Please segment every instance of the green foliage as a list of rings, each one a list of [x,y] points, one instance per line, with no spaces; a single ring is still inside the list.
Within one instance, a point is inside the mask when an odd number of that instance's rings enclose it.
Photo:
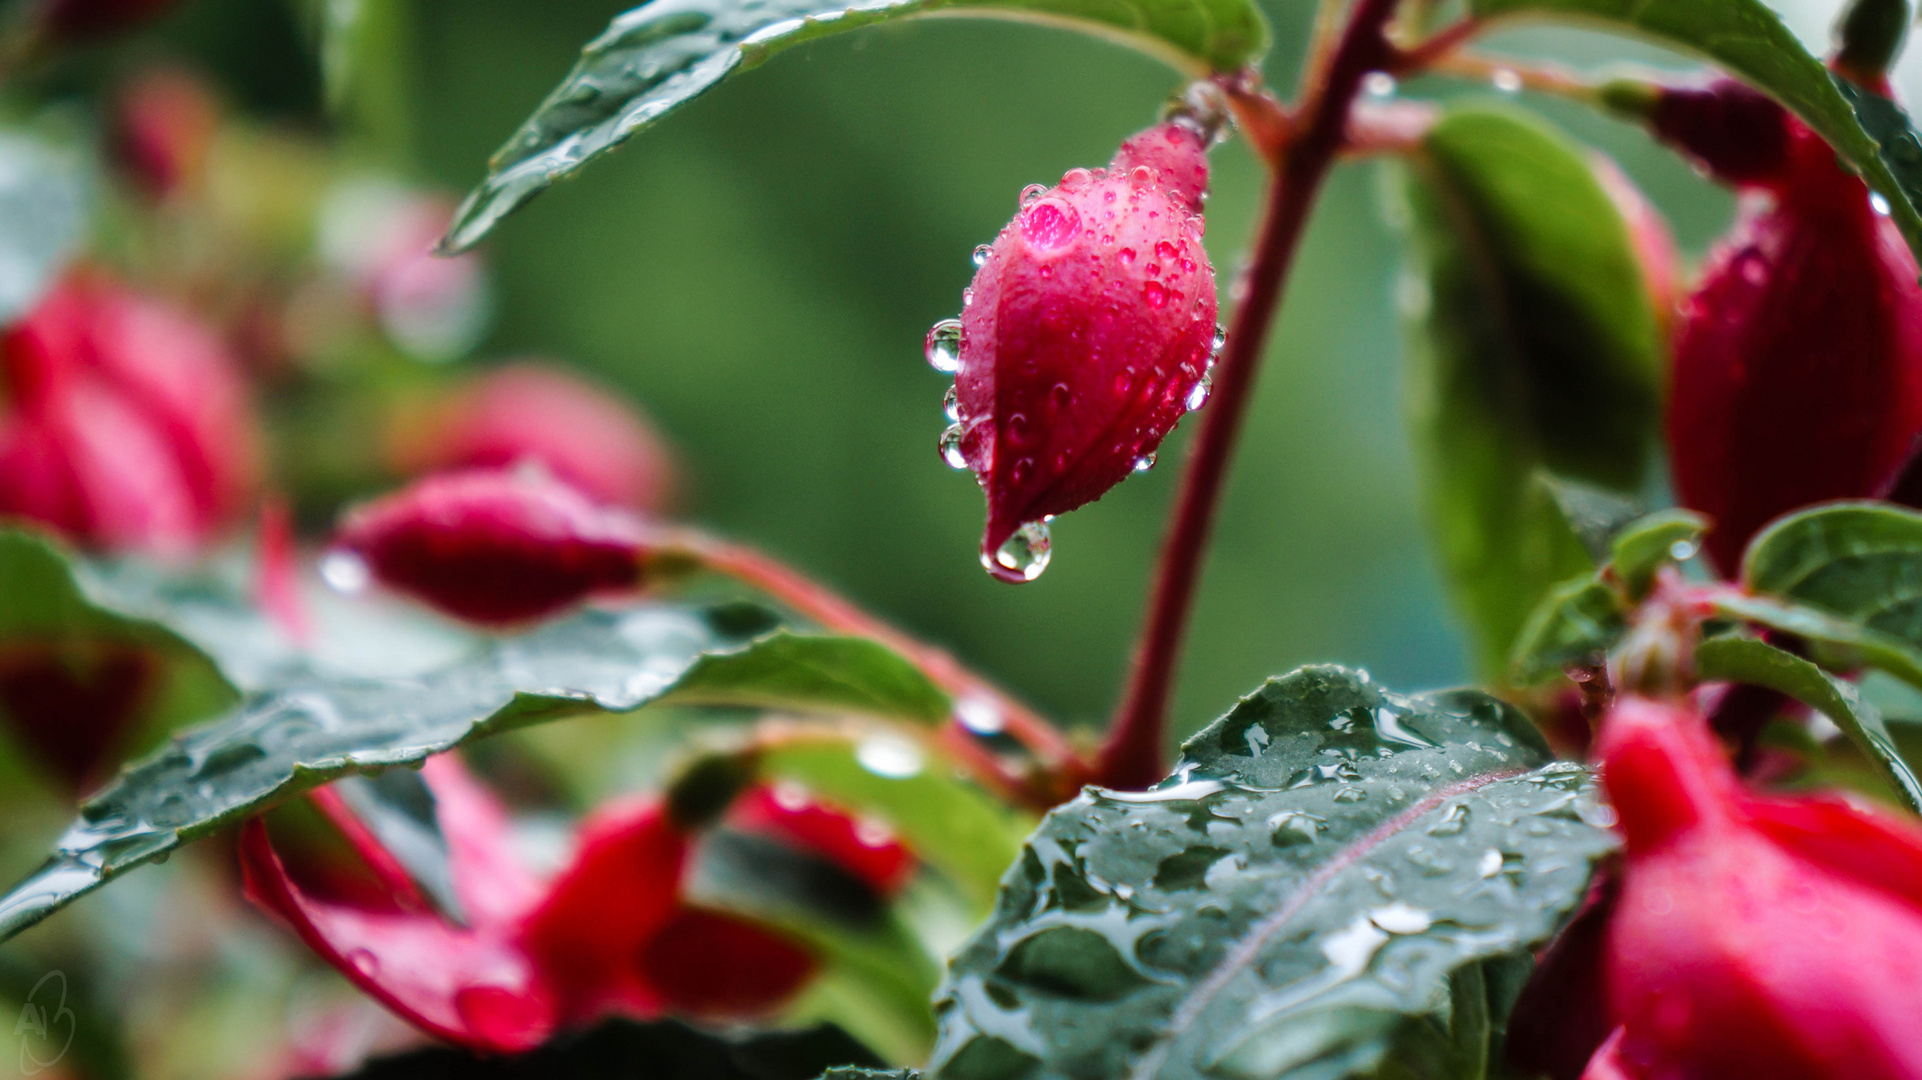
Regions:
[[[411,764],[488,734],[591,712],[633,710],[649,704],[774,706],[805,711],[853,712],[920,723],[945,716],[944,696],[906,661],[872,642],[797,634],[773,627],[772,615],[744,605],[709,607],[651,604],[614,612],[591,612],[487,645],[464,660],[424,674],[384,678],[284,667],[272,688],[254,691],[222,719],[180,736],[88,801],[46,866],[0,901],[0,940],[9,937],[113,877],[295,795],[343,776]],[[50,627],[106,625],[141,630],[144,625],[86,603],[56,552],[28,536],[7,540],[15,561],[0,564],[44,588],[1,592],[14,622]],[[174,654],[195,655],[177,636],[159,638]]]
[[[1821,62],[1809,54],[1773,11],[1758,0],[1698,0],[1652,3],[1641,0],[1470,0],[1470,10],[1478,17],[1565,21],[1599,25],[1632,33],[1707,59],[1774,97],[1798,115],[1859,169],[1868,184],[1888,199],[1895,218],[1912,247],[1922,251],[1922,147],[1908,118],[1896,104],[1830,73]]]
[[[1415,321],[1411,359],[1412,407],[1426,497],[1445,572],[1476,635],[1480,669],[1498,679],[1524,621],[1551,586],[1593,565],[1550,491],[1535,480],[1541,469],[1619,491],[1634,489],[1643,472],[1655,425],[1662,350],[1657,321],[1625,223],[1578,147],[1538,122],[1507,110],[1461,109],[1444,114],[1412,157],[1409,190],[1427,302]]]
[[[1598,575],[1565,582],[1551,590],[1518,634],[1509,665],[1511,678],[1519,685],[1534,685],[1553,678],[1572,665],[1597,665],[1627,632],[1626,610],[1619,593]]]
[[[1700,539],[1710,526],[1707,518],[1691,511],[1672,509],[1649,515],[1621,530],[1611,543],[1610,565],[1630,600],[1640,600],[1645,596],[1658,570],[1669,562],[1692,556],[1699,549]]]
[[[1270,41],[1266,19],[1252,0],[890,0],[850,5],[811,0],[656,0],[618,16],[605,33],[587,45],[574,69],[490,161],[490,173],[462,205],[443,245],[459,251],[479,242],[502,218],[551,185],[719,83],[736,70],[752,69],[775,53],[818,38],[905,17],[932,15],[984,16],[1066,26],[1136,47],[1195,77],[1231,72],[1258,60]]]
[[[1816,664],[1755,638],[1732,636],[1705,639],[1694,654],[1698,676],[1704,680],[1740,682],[1765,687],[1795,698],[1823,712],[1845,732],[1867,758],[1876,765],[1897,795],[1912,809],[1922,812],[1922,783],[1908,764],[1876,709],[1862,699],[1853,684],[1823,671]]]
[[[943,1080],[1208,1076],[1271,1080],[1294,1077],[1471,1075],[1499,1049],[1491,1045],[1516,968],[1570,913],[1585,892],[1592,862],[1614,847],[1600,820],[1587,770],[1554,762],[1523,715],[1473,690],[1404,697],[1386,693],[1351,669],[1317,666],[1274,679],[1187,742],[1173,778],[1140,795],[1093,789],[1049,814],[1008,876],[994,915],[955,957],[938,1009],[942,1033],[929,1072]]]

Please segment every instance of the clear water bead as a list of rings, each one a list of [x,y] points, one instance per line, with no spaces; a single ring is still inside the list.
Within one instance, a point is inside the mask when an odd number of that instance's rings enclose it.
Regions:
[[[1141,473],[1151,470],[1156,463],[1156,454],[1150,453],[1137,458],[1134,462],[1132,467],[1134,472]]]
[[[1210,372],[1204,375],[1190,392],[1186,400],[1186,409],[1190,411],[1199,410],[1207,401],[1212,389],[1212,376]]]
[[[1364,81],[1364,90],[1372,98],[1386,98],[1394,95],[1397,89],[1397,81],[1393,76],[1383,72],[1375,72],[1368,75]]]
[[[961,420],[958,398],[958,387],[950,386],[944,395],[943,404],[943,413],[950,422],[957,422]]]
[[[1051,559],[1051,536],[1048,526],[1041,522],[1030,522],[1019,529],[994,553],[993,563],[1006,570],[1012,571],[1026,581],[1034,581],[1045,571]],[[984,552],[982,563],[992,571],[994,567]]]
[[[1227,332],[1225,327],[1218,324],[1215,329],[1210,346],[1210,352],[1211,356],[1219,353],[1226,343],[1227,339]]]
[[[1513,70],[1505,68],[1498,68],[1491,74],[1490,81],[1494,88],[1501,93],[1512,94],[1519,92],[1523,87],[1523,80],[1519,73]]]
[[[951,425],[942,432],[938,442],[938,450],[942,459],[951,468],[959,471],[969,467],[961,446],[964,427],[958,422]]]
[[[958,318],[940,320],[929,331],[925,340],[925,356],[927,361],[935,370],[944,374],[953,374],[959,370],[962,335],[962,324]]]
[[[979,267],[984,265],[992,253],[992,244],[982,244],[975,247],[972,252],[971,260],[974,266]]]
[[[371,579],[371,570],[363,558],[354,552],[343,550],[333,550],[323,556],[319,564],[319,573],[327,585],[337,592],[347,595],[358,594],[366,589]]]

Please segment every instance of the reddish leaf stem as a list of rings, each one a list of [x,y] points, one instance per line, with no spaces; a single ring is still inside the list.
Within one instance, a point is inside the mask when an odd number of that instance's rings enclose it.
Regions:
[[[1269,329],[1315,197],[1344,141],[1350,110],[1368,74],[1390,65],[1396,55],[1383,30],[1398,0],[1359,0],[1329,57],[1325,77],[1301,108],[1306,120],[1285,148],[1269,192],[1262,225],[1244,281],[1245,295],[1233,315],[1225,348],[1215,368],[1213,398],[1190,452],[1164,544],[1130,680],[1098,761],[1097,781],[1116,788],[1144,789],[1165,775],[1164,745],[1174,673],[1233,450],[1245,416]],[[1248,93],[1230,85],[1229,92],[1248,105]]]
[[[964,667],[945,651],[919,641],[866,612],[819,583],[753,549],[692,533],[677,536],[677,544],[700,565],[755,587],[828,630],[877,640],[915,663],[928,677],[957,700],[957,710],[984,706],[998,713],[1002,730],[1034,756],[1038,770],[1021,770],[987,748],[958,718],[951,719],[941,737],[943,746],[973,773],[1004,793],[1038,809],[1046,809],[1070,797],[1087,778],[1089,767],[1071,743],[1044,718],[1006,692]]]

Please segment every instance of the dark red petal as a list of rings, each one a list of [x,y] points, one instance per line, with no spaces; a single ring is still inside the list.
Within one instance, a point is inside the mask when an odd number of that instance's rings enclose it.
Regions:
[[[568,1023],[578,1023],[608,1012],[645,1018],[660,1013],[664,1003],[661,993],[640,971],[639,956],[678,911],[681,876],[688,854],[688,837],[668,818],[659,799],[651,796],[619,802],[600,809],[582,825],[572,861],[554,881],[546,897],[525,921],[521,938],[555,990],[561,1013]]]
[[[257,819],[243,827],[240,851],[247,894],[256,904],[284,919],[310,948],[373,997],[427,1032],[475,1050],[509,1053],[530,1049],[541,1043],[554,1031],[556,1012],[552,998],[509,926],[479,923],[463,930],[430,915],[373,913],[318,901],[306,895],[292,882],[272,848],[263,822]]]
[[[75,792],[84,791],[115,763],[131,727],[159,685],[154,657],[138,646],[106,641],[56,643],[15,642],[0,649],[0,713],[20,740]]]
[[[648,546],[646,526],[632,514],[596,505],[565,483],[523,472],[476,471],[431,478],[350,512],[337,535],[336,547],[363,558],[375,578],[455,616],[490,625],[521,622],[557,612],[598,592],[637,587]]]
[[[687,907],[681,910],[648,941],[637,957],[640,974],[656,988],[670,1011],[699,1017],[738,1018],[764,1014],[790,999],[817,970],[811,954],[773,933],[727,915]]]
[[[729,811],[728,822],[739,829],[772,833],[813,851],[862,880],[885,898],[902,888],[914,872],[914,856],[883,825],[859,822],[853,815],[814,799],[805,789],[789,784],[758,787],[743,795]]]

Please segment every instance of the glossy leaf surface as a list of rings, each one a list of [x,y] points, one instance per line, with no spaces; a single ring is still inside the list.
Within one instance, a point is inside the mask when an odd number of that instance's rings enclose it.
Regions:
[[[940,694],[899,657],[873,643],[768,631],[765,613],[735,605],[710,609],[655,603],[617,612],[590,612],[490,646],[465,661],[422,676],[388,679],[310,677],[252,695],[225,718],[180,736],[87,802],[45,866],[0,901],[0,939],[10,936],[107,880],[300,792],[355,772],[416,763],[476,737],[595,711],[625,711],[656,703],[770,705],[923,720]]]
[[[1266,18],[1251,0],[873,0],[853,4],[806,0],[657,0],[617,16],[606,32],[586,46],[575,68],[491,160],[488,176],[461,206],[443,244],[452,251],[478,243],[502,218],[556,182],[735,73],[756,66],[777,52],[811,40],[899,18],[930,15],[986,16],[1065,26],[1133,46],[1158,57],[1192,77],[1234,71],[1257,60],[1268,46]]]
[[[1866,182],[1887,200],[1911,247],[1922,251],[1922,147],[1911,121],[1896,104],[1831,74],[1819,60],[1809,54],[1775,12],[1758,0],[1692,0],[1686,3],[1637,0],[1470,0],[1469,9],[1478,17],[1561,21],[1617,29],[1709,60],[1779,100],[1819,133],[1861,172]]]
[[[1523,622],[1551,586],[1593,566],[1579,538],[1537,476],[1540,469],[1619,491],[1633,489],[1642,474],[1655,429],[1662,348],[1656,319],[1626,225],[1578,147],[1540,123],[1509,112],[1457,109],[1439,120],[1414,156],[1408,193],[1420,254],[1417,265],[1427,299],[1413,326],[1411,394],[1426,499],[1446,575],[1474,631],[1481,671],[1499,678]]]
[[[1703,680],[1741,682],[1776,690],[1816,708],[1841,728],[1871,762],[1875,763],[1893,790],[1913,810],[1922,811],[1922,784],[1901,753],[1878,712],[1860,697],[1853,684],[1829,674],[1812,662],[1755,638],[1719,637],[1702,641],[1695,654],[1697,673]]]
[[[1490,1055],[1489,964],[1525,954],[1550,936],[1583,896],[1593,861],[1614,846],[1585,768],[1553,762],[1525,717],[1497,700],[1469,690],[1403,697],[1383,692],[1358,671],[1315,666],[1271,681],[1188,742],[1174,777],[1144,794],[1092,789],[1048,815],[1009,875],[993,917],[956,956],[937,1006],[942,1034],[929,1071],[946,1080],[1153,1077],[1259,1078],[1372,1076],[1391,1059],[1403,1075],[1455,1075]]]

